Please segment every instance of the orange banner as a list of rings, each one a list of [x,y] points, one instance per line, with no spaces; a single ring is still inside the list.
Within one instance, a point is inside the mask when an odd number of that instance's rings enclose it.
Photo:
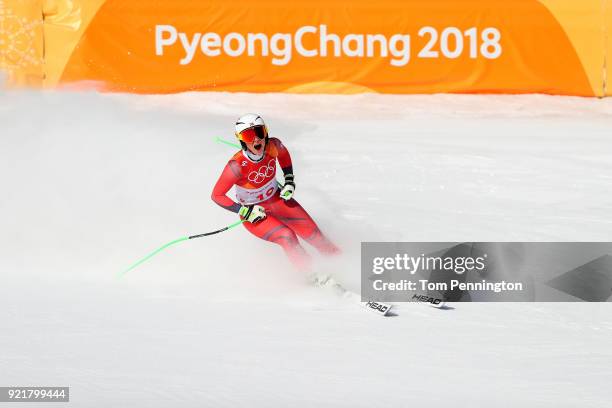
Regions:
[[[610,49],[610,41],[606,42],[605,27],[611,18],[600,0],[517,0],[510,2],[498,0],[379,1],[319,1],[286,3],[276,0],[226,2],[217,0],[202,2],[183,0],[168,2],[144,2],[140,0],[49,0],[44,4],[45,26],[45,81],[48,86],[94,86],[103,90],[142,93],[166,93],[197,90],[210,91],[355,93],[360,92],[398,93],[542,93],[589,96],[604,96],[606,71],[605,55]]]
[[[43,34],[42,1],[14,1],[0,0],[0,85],[4,79],[9,85],[42,85],[44,77],[43,62],[44,43]]]
[[[606,41],[605,40],[604,61],[604,76],[603,81],[604,95],[612,95],[612,86],[609,84],[612,80],[612,33],[608,32],[612,29],[612,3],[607,1],[604,4],[604,17],[605,17],[603,29]]]

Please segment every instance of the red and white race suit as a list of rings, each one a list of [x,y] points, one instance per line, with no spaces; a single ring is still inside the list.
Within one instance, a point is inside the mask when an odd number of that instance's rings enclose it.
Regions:
[[[277,244],[281,246],[289,258],[298,269],[307,270],[310,262],[309,257],[299,242],[298,236],[308,242],[321,252],[327,254],[333,254],[339,252],[338,248],[323,235],[314,221],[294,198],[287,201],[280,198],[278,184],[276,180],[276,162],[279,164],[284,173],[292,173],[292,162],[288,151],[278,138],[269,138],[262,158],[256,162],[252,160],[242,151],[237,152],[228,162],[213,189],[212,198],[217,204],[224,208],[237,213],[242,205],[258,204],[266,209],[266,219],[254,224],[247,222],[243,223],[244,227],[251,233],[260,238]],[[226,195],[234,185],[236,192],[236,202]]]

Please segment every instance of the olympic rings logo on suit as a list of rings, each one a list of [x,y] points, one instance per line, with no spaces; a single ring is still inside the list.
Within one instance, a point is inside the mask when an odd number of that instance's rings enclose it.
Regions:
[[[275,159],[271,159],[267,165],[263,165],[256,171],[251,171],[248,175],[247,179],[251,182],[257,184],[261,183],[274,174],[276,169],[276,163]]]

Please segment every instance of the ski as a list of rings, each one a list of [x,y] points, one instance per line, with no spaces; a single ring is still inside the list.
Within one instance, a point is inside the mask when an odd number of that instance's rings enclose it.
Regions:
[[[313,274],[310,278],[311,281],[315,286],[332,291],[333,293],[342,298],[353,303],[357,304],[363,308],[378,315],[383,317],[392,316],[391,310],[393,305],[387,303],[376,301],[361,301],[361,297],[357,294],[346,289],[330,275],[322,274]]]
[[[440,309],[446,308],[446,303],[444,299],[426,295],[418,294],[414,294],[411,299],[411,302],[416,302],[428,305]]]
[[[360,302],[362,306],[368,310],[378,314],[382,316],[390,316],[391,314],[392,305],[385,303],[381,302],[369,301],[367,302]]]

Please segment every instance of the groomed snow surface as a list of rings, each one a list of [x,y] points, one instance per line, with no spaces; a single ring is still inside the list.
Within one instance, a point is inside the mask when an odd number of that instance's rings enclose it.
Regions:
[[[104,95],[93,93],[0,93],[0,184],[2,188],[0,227],[0,386],[71,386],[71,407],[471,407],[608,407],[612,398],[612,307],[610,303],[461,303],[446,311],[415,304],[398,304],[399,317],[381,318],[306,285],[277,247],[250,236],[242,227],[211,237],[179,243],[117,280],[116,274],[158,246],[179,237],[214,230],[237,220],[210,200],[211,187],[234,150],[213,140],[218,136],[233,141],[233,120],[244,112],[259,112],[269,124],[271,135],[281,138],[293,154],[298,199],[345,253],[337,260],[317,260],[316,269],[330,273],[352,290],[359,290],[359,246],[361,241],[612,241],[612,100],[540,96],[385,96],[375,95],[335,96],[198,93],[162,96]]]

